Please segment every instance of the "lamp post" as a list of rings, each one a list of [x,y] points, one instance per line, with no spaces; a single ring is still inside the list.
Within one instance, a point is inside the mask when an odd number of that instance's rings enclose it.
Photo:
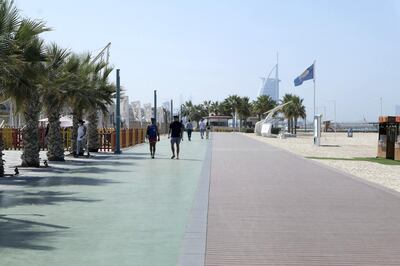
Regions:
[[[116,72],[116,145],[114,153],[117,154],[121,154],[120,145],[120,129],[121,125],[120,108],[120,69],[117,69]]]
[[[173,101],[171,98],[170,105],[170,113],[171,111],[170,116],[170,120],[172,123],[173,119]]]
[[[157,124],[157,90],[154,90],[154,116],[153,116],[155,120],[155,124]]]

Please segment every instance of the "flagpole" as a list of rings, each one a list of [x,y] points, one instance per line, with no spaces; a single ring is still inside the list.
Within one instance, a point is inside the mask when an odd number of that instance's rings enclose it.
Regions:
[[[316,77],[315,79],[316,75],[315,76],[316,72],[316,66],[315,68],[316,64],[316,60],[314,60],[313,67],[313,75],[314,91],[313,107],[313,111],[314,115],[313,118],[314,130],[315,132],[315,125],[314,121],[316,113],[316,81],[315,83]]]

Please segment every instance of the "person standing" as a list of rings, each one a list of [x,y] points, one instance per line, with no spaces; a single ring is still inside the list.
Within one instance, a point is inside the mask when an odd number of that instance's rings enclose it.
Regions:
[[[186,125],[186,129],[188,137],[188,140],[191,141],[191,137],[193,129],[193,124],[192,124],[190,119],[189,119]]]
[[[205,122],[204,124],[204,119],[201,119],[200,124],[199,122],[199,126],[201,138],[202,139],[204,138],[204,134],[206,127]]]
[[[179,118],[178,116],[174,116],[174,120],[170,125],[169,129],[168,138],[170,138],[172,154],[171,160],[175,158],[175,144],[176,146],[176,159],[179,159],[180,146],[180,142],[182,138],[183,132],[183,125],[180,121],[179,123]]]
[[[147,127],[146,136],[148,138],[149,142],[151,157],[153,160],[154,158],[156,149],[156,145],[157,141],[160,141],[160,137],[158,129],[155,118],[151,118],[151,124]]]
[[[206,139],[209,139],[209,135],[211,130],[211,127],[208,121],[206,124]]]
[[[77,137],[77,149],[75,155],[75,157],[77,157],[81,155],[83,155],[84,140],[86,136],[86,131],[87,131],[85,126],[84,125],[85,122],[83,120],[79,120],[78,124]]]

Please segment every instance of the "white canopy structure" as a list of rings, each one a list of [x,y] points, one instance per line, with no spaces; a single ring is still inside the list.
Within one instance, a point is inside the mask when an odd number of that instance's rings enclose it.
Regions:
[[[255,134],[259,136],[270,137],[272,136],[272,124],[274,121],[273,115],[280,110],[285,106],[292,102],[289,102],[282,104],[264,113],[265,114],[267,114],[266,118],[256,123],[255,128]]]
[[[73,120],[72,116],[64,116],[60,117],[60,127],[65,128],[72,127],[73,125]],[[42,122],[46,124],[48,123],[48,118],[43,118],[45,119],[40,119],[39,122]],[[88,121],[84,120],[87,125]]]

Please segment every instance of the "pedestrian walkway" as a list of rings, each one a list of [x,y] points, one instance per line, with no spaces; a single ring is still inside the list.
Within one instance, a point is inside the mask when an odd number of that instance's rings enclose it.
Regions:
[[[171,160],[169,140],[162,140],[157,146],[156,160],[150,159],[148,144],[125,151],[122,155],[99,156],[95,159],[81,159],[52,165],[51,169],[29,170],[29,174],[11,179],[0,179],[0,266],[93,265],[165,266],[270,265],[400,265],[400,198],[398,193],[376,186],[237,133],[217,133],[209,140],[203,140],[195,133],[192,142],[183,141],[181,160]],[[28,170],[20,169],[22,174]]]
[[[148,144],[124,151],[122,155],[101,156],[96,159],[81,159],[52,165],[51,169],[35,169],[29,176],[23,175],[18,178],[0,180],[0,266],[11,266],[30,265],[34,266],[93,265],[116,265],[161,266],[176,265],[180,252],[186,226],[209,141],[200,140],[199,134],[194,134],[192,142],[183,141],[180,160],[171,160],[170,146],[168,140],[161,141],[157,146],[156,159],[150,159]],[[22,174],[28,170],[20,169]]]
[[[350,176],[239,134],[215,134],[213,142],[210,193],[209,200],[206,257],[206,266],[220,265],[239,266],[265,265],[400,265],[400,199],[399,194],[364,182]]]

